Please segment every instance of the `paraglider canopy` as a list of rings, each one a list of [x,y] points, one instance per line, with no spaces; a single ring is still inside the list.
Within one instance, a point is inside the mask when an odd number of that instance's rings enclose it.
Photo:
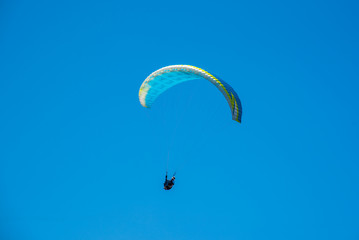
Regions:
[[[206,71],[197,67],[188,65],[172,65],[160,69],[150,74],[142,84],[140,88],[139,94],[139,98],[141,103],[144,107],[150,108],[157,98],[157,97],[168,89],[178,84],[186,81],[195,80],[206,80],[210,82],[216,86],[222,93],[226,99],[231,109],[232,119],[241,123],[242,109],[241,103],[237,94],[230,85],[223,81]]]

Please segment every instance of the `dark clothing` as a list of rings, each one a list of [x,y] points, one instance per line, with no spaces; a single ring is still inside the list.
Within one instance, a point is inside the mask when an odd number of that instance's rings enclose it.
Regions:
[[[167,174],[166,177],[164,184],[164,188],[165,190],[169,190],[173,187],[175,178],[174,176],[170,179],[172,180],[167,180]]]

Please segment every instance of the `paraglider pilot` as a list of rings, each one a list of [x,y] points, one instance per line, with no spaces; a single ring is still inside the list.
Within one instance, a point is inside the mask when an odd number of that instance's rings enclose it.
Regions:
[[[168,180],[167,177],[167,171],[166,174],[164,185],[164,189],[167,190],[169,190],[173,187],[175,178],[175,174],[171,179],[172,180]]]

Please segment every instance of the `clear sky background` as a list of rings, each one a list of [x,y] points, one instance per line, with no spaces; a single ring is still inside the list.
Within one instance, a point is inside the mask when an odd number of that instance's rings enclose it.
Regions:
[[[29,1],[3,0],[0,4],[0,238],[6,240],[83,240],[214,239],[276,240],[301,239],[359,239],[359,123],[359,22],[357,1],[104,1]],[[232,121],[228,105],[219,91],[207,82],[188,82],[167,91],[150,110],[142,107],[138,99],[138,88],[148,75],[159,68],[174,64],[190,64],[204,69],[219,76],[236,90],[243,104],[243,124]],[[176,185],[170,192],[161,189],[169,157],[169,172],[177,171]]]

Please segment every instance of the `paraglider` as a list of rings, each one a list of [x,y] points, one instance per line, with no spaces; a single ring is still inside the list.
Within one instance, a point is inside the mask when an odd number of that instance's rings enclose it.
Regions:
[[[232,119],[240,123],[241,123],[242,113],[242,106],[239,98],[237,94],[230,85],[217,77],[202,69],[194,66],[186,65],[173,65],[164,67],[154,72],[148,76],[142,84],[139,91],[139,99],[142,106],[150,109],[152,105],[161,94],[174,86],[183,82],[194,80],[206,80],[216,86],[217,88],[223,95],[227,101],[231,110]],[[175,175],[169,181],[167,178],[167,172],[164,184],[164,189],[169,190],[174,186]]]
[[[164,189],[167,190],[169,190],[173,187],[175,178],[175,175],[173,175],[173,176],[169,181],[167,178],[167,171],[166,174],[164,185]]]

